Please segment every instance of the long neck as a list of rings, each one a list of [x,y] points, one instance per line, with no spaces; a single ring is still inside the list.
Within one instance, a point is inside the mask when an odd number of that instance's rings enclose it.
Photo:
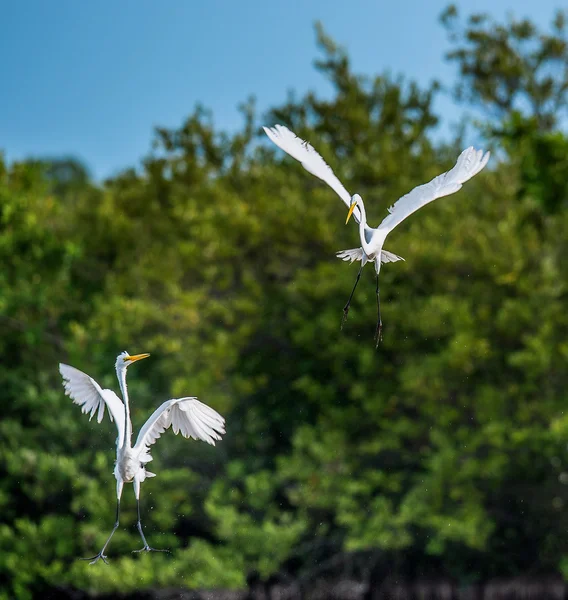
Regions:
[[[359,224],[359,230],[361,243],[362,247],[366,254],[371,255],[372,253],[372,249],[370,245],[367,241],[365,235],[365,231],[367,227],[366,210],[362,198],[357,198],[357,205],[361,212],[361,216]]]
[[[130,448],[131,444],[132,427],[130,418],[129,401],[126,380],[126,369],[122,369],[117,372],[117,375],[123,398],[125,410],[125,423],[123,445],[123,449]]]

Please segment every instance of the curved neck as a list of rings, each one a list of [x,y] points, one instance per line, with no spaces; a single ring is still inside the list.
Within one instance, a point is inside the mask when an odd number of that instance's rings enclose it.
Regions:
[[[126,380],[126,369],[117,370],[117,377],[119,381],[120,388],[122,393],[125,411],[125,424],[124,431],[123,448],[129,448],[131,444],[132,427],[130,418],[129,401]]]
[[[372,250],[365,237],[365,231],[368,227],[367,225],[366,212],[364,204],[362,198],[357,198],[357,205],[361,212],[361,216],[359,224],[359,230],[361,243],[362,247],[366,254],[370,255],[372,254]]]

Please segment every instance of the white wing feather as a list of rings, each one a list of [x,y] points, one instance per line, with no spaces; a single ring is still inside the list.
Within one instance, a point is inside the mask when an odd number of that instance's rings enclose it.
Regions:
[[[466,181],[472,178],[484,168],[490,157],[490,152],[483,153],[483,150],[476,150],[471,146],[461,153],[455,165],[451,170],[436,177],[428,183],[418,186],[401,198],[392,206],[388,209],[390,213],[381,223],[377,229],[390,231],[411,214],[420,208],[438,198],[452,194],[458,191]]]
[[[96,381],[80,370],[65,364],[59,364],[59,369],[62,376],[66,395],[70,396],[74,403],[80,406],[83,413],[90,413],[90,420],[97,413],[97,423],[101,422],[103,418],[106,404],[109,410],[110,419],[115,421],[118,432],[117,443],[118,447],[122,447],[124,440],[125,419],[124,404],[116,394],[110,389],[102,389]]]
[[[148,462],[152,459],[149,453],[149,447],[171,426],[176,435],[179,431],[185,437],[204,441],[214,446],[216,440],[221,440],[221,434],[225,433],[225,419],[211,408],[193,397],[185,397],[177,399],[172,399],[165,402],[150,416],[140,431],[133,449],[143,463]]]
[[[291,131],[283,125],[275,125],[273,128],[263,127],[264,131],[271,141],[294,158],[299,161],[306,170],[328,184],[339,196],[348,208],[351,206],[351,196],[343,185],[336,176],[331,168],[324,160],[318,152],[307,142],[298,137]],[[352,213],[358,224],[360,222],[361,214],[357,206]]]

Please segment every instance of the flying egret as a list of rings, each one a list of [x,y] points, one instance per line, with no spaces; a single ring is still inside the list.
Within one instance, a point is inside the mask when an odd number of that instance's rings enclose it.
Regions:
[[[404,259],[383,249],[383,245],[388,234],[407,217],[415,211],[436,199],[457,192],[465,182],[481,171],[488,162],[491,153],[469,147],[460,154],[455,165],[451,170],[436,177],[428,183],[418,186],[395,202],[388,210],[389,214],[376,229],[367,224],[364,202],[359,194],[350,195],[329,166],[315,149],[307,142],[298,137],[284,125],[276,125],[270,128],[264,127],[263,129],[272,142],[300,162],[305,169],[328,184],[339,196],[349,209],[346,221],[353,215],[359,226],[361,247],[337,252],[337,256],[345,261],[361,261],[355,284],[343,311],[341,328],[347,318],[351,301],[360,278],[363,266],[369,261],[374,261],[376,274],[377,322],[375,333],[376,346],[381,339],[382,326],[378,277],[382,263],[395,262]]]
[[[124,402],[110,389],[102,389],[96,381],[81,371],[64,363],[59,365],[66,394],[81,407],[83,413],[89,413],[91,419],[97,412],[97,423],[102,421],[106,404],[111,421],[115,421],[118,432],[116,443],[117,451],[114,473],[117,483],[117,497],[116,520],[113,528],[101,551],[95,556],[87,559],[93,564],[100,559],[107,563],[105,551],[119,524],[120,501],[124,482],[133,483],[137,506],[137,527],[144,544],[143,548],[134,552],[157,551],[148,545],[142,529],[140,513],[140,484],[147,478],[156,475],[146,470],[146,464],[151,461],[150,446],[171,426],[176,435],[179,431],[184,437],[202,440],[212,445],[225,433],[225,419],[211,408],[192,397],[186,397],[168,400],[156,409],[140,430],[134,448],[131,444],[132,429],[126,381],[126,373],[128,366],[139,360],[147,358],[149,354],[131,355],[124,350],[116,359],[115,368]]]

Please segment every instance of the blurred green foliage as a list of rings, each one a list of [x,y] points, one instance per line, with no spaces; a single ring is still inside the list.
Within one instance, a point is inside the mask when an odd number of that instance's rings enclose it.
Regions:
[[[243,587],[250,572],[266,578],[280,571],[307,579],[320,568],[354,557],[408,576],[439,571],[464,580],[538,570],[567,569],[568,490],[566,390],[568,386],[567,136],[556,117],[566,98],[550,112],[522,111],[515,106],[508,68],[566,54],[562,14],[546,36],[529,23],[500,25],[477,16],[453,37],[462,93],[481,110],[500,109],[477,130],[496,151],[489,167],[454,196],[428,206],[399,227],[386,246],[406,259],[381,271],[385,342],[374,350],[375,303],[372,270],[363,273],[346,328],[339,330],[340,317],[357,270],[336,260],[335,251],[359,245],[355,228],[341,225],[346,212],[331,190],[265,141],[252,100],[243,105],[244,128],[232,135],[217,131],[208,112],[199,107],[178,130],[157,129],[154,152],[140,166],[97,186],[74,160],[0,163],[0,373],[3,413],[0,432],[0,598],[29,598],[52,585],[70,585],[95,592],[156,586]],[[336,90],[331,99],[291,96],[261,122],[284,122],[315,145],[351,189],[364,195],[374,225],[398,196],[451,166],[464,140],[434,141],[436,83],[427,89],[387,75],[368,78],[353,74],[348,57],[319,27],[317,36],[323,57],[316,65]],[[227,435],[216,448],[165,434],[154,452],[158,477],[143,484],[143,520],[151,544],[173,549],[173,555],[131,555],[138,546],[133,494],[125,488],[122,523],[110,546],[111,566],[75,560],[98,552],[114,521],[114,425],[90,423],[63,393],[56,363],[69,362],[115,390],[113,358],[122,350],[153,353],[152,359],[129,371],[135,430],[161,400],[195,394],[227,417]],[[568,72],[551,86],[524,83],[523,93],[539,107],[546,89],[568,89]],[[458,28],[458,14],[448,11],[447,26]],[[520,42],[530,36],[530,53]]]

